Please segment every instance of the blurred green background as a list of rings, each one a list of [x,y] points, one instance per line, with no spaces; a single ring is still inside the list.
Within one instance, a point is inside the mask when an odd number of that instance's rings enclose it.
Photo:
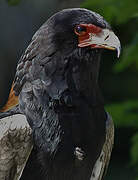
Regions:
[[[107,110],[112,116],[116,127],[115,134],[115,143],[110,164],[106,178],[106,180],[138,180],[138,0],[75,0],[34,0],[0,0],[0,74],[0,105],[3,106],[8,96],[8,94],[15,71],[16,64],[20,56],[27,46],[32,36],[41,24],[44,23],[47,18],[58,10],[71,7],[83,7],[100,13],[111,25],[114,31],[120,39],[122,46],[122,51],[120,59],[118,60],[115,53],[105,51],[102,58],[100,76],[100,86],[102,90],[105,101],[105,106]]]

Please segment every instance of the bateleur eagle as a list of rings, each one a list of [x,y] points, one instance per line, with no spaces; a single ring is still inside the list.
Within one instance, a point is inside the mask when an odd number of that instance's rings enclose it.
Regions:
[[[114,136],[114,126],[111,118],[104,108],[102,97],[98,85],[98,77],[101,54],[103,49],[116,50],[118,58],[120,54],[120,42],[108,23],[98,14],[89,10],[81,8],[74,8],[60,11],[48,19],[35,34],[32,39],[30,44],[19,60],[14,81],[12,87],[7,104],[2,108],[0,116],[0,128],[2,129],[0,139],[0,179],[13,180],[21,179],[22,180],[39,180],[102,180],[108,165],[112,149]]]

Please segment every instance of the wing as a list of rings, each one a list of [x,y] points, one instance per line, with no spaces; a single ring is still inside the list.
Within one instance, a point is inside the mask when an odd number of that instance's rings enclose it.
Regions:
[[[32,140],[31,135],[32,131],[27,121],[25,116],[21,114],[17,114],[13,115],[0,119],[0,179],[3,180],[19,180],[28,158],[32,149]]]
[[[106,173],[109,163],[112,150],[114,142],[114,125],[112,119],[107,112],[106,130],[106,140],[103,146],[103,148],[99,157],[97,160],[93,169],[92,175],[90,180],[102,180],[104,177]]]
[[[0,179],[13,180],[18,180],[21,175],[30,153],[32,149],[32,141],[31,137],[32,131],[26,119],[26,116],[19,114],[16,112],[12,112],[16,105],[20,105],[19,100],[19,96],[23,86],[29,82],[35,83],[38,79],[42,79],[44,71],[43,64],[48,63],[55,51],[55,47],[53,47],[53,43],[50,42],[52,33],[49,34],[47,25],[44,24],[36,33],[33,37],[31,43],[21,57],[19,61],[17,66],[15,78],[12,86],[8,100],[6,104],[0,111],[0,169]],[[30,92],[30,88],[33,86],[29,86],[27,90]],[[48,66],[52,66],[49,63]]]
[[[32,81],[38,79],[42,74],[41,72],[43,68],[42,66],[50,61],[51,58],[50,57],[54,54],[56,49],[51,42],[51,35],[52,37],[53,33],[48,33],[49,30],[47,24],[43,24],[39,30],[35,33],[29,45],[21,57],[19,61],[16,69],[16,73],[13,84],[12,85],[8,100],[4,107],[1,110],[0,108],[0,112],[5,112],[16,106],[19,103],[18,96],[19,95],[22,88],[26,81]]]

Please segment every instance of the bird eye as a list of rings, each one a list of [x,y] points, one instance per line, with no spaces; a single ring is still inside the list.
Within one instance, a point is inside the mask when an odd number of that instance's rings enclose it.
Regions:
[[[78,35],[84,35],[85,34],[87,30],[85,26],[77,25],[75,28],[75,33]]]

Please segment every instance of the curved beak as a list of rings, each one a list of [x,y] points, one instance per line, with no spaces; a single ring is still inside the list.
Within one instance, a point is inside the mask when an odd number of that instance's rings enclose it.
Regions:
[[[78,46],[81,47],[91,46],[91,48],[102,48],[112,50],[116,50],[117,52],[117,56],[119,59],[121,49],[121,45],[119,40],[117,36],[114,33],[114,32],[108,29],[103,29],[100,33],[96,34],[94,34],[90,32],[89,34],[90,35],[85,38],[84,37],[79,39],[79,43]]]

